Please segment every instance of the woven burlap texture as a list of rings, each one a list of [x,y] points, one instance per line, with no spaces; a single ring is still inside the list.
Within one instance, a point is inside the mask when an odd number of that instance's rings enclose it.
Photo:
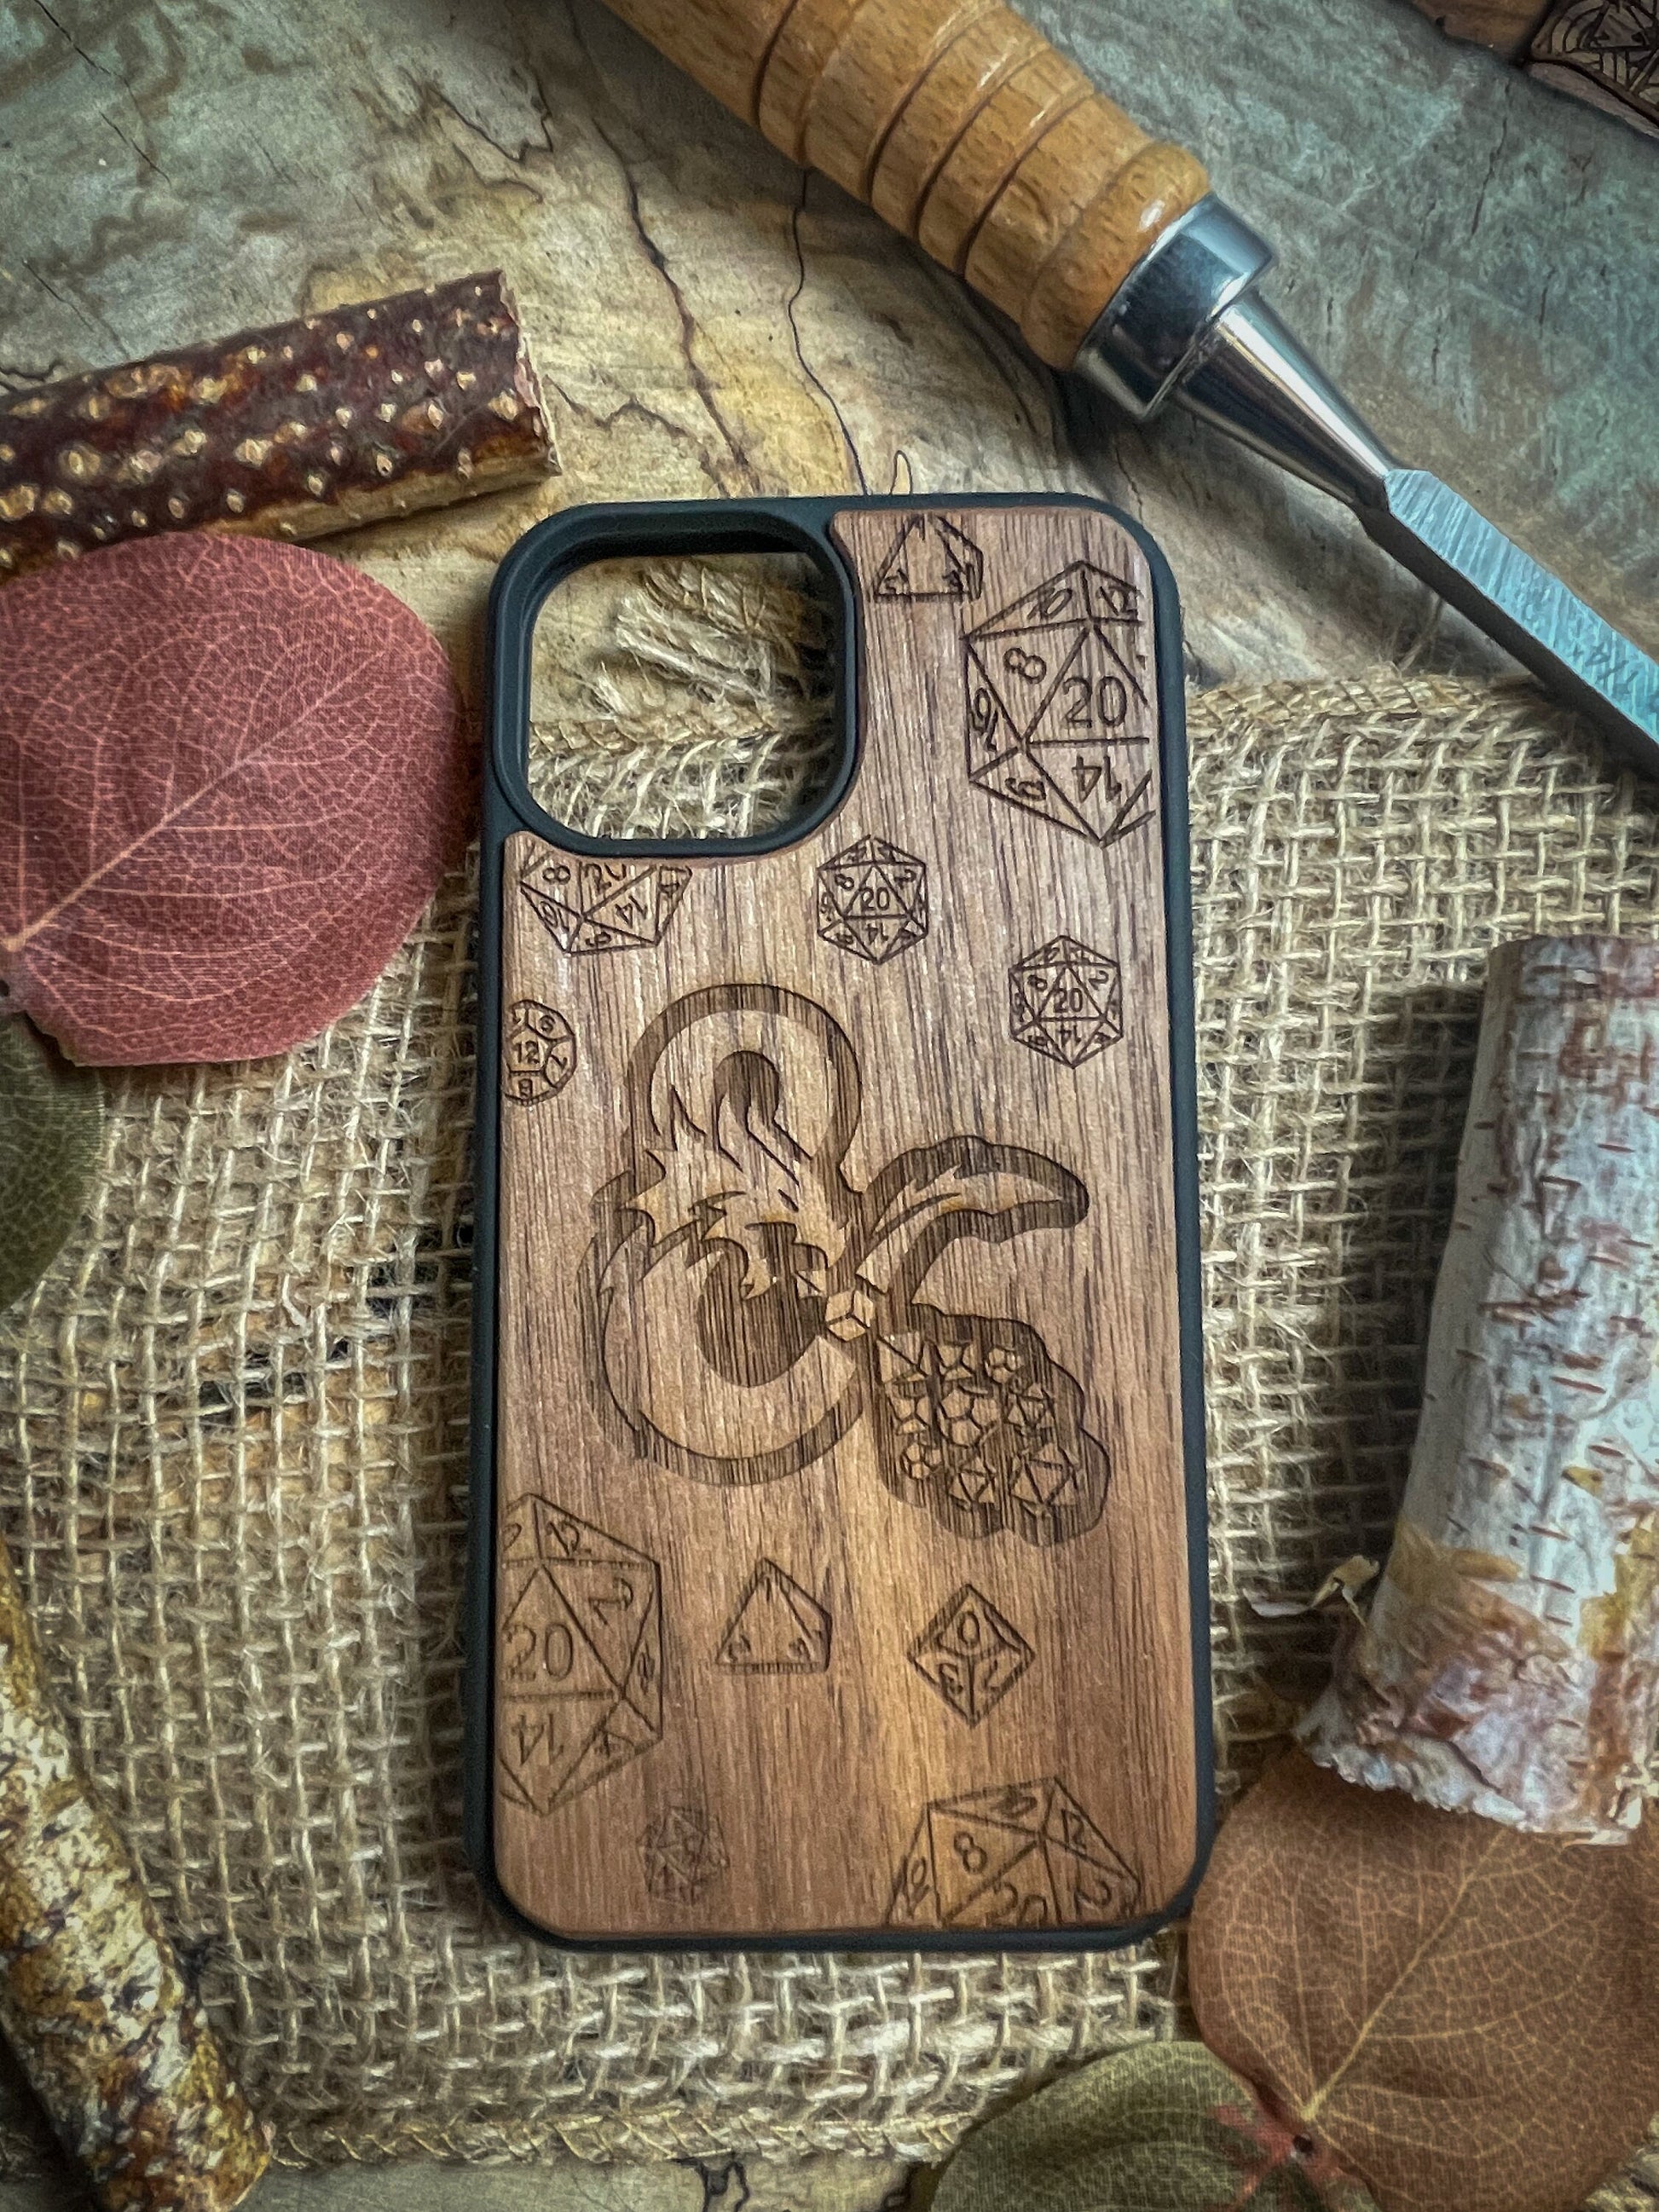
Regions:
[[[977,2112],[1037,2071],[1176,2027],[1168,1955],[920,1962],[904,1958],[572,1959],[507,1932],[483,1910],[459,1849],[461,1610],[467,1464],[471,890],[458,874],[371,995],[310,1046],[258,1066],[135,1073],[112,1084],[103,1174],[84,1224],[42,1287],[0,1331],[4,1524],[70,1724],[287,2158],[528,2155],[552,2144],[617,2157],[834,2148],[935,2158]],[[1656,817],[1530,692],[1393,680],[1214,692],[1190,702],[1216,1678],[1224,1790],[1236,1788],[1320,1680],[1328,1624],[1258,1619],[1249,1598],[1310,1591],[1335,1559],[1384,1546],[1411,1435],[1429,1293],[1446,1220],[1487,947],[1532,930],[1650,931],[1655,915]],[[789,803],[811,773],[821,725],[798,649],[719,599],[641,601],[613,696],[587,686],[592,726],[562,708],[543,783],[590,820],[746,824]],[[744,765],[713,723],[690,750],[626,725],[676,685],[720,717],[733,667],[750,687]]]

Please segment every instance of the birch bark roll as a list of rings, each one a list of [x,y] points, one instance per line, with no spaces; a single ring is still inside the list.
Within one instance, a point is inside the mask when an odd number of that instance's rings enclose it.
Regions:
[[[1627,939],[1532,939],[1498,948],[1490,964],[1472,1100],[1459,1158],[1455,1216],[1433,1301],[1423,1410],[1392,1553],[1364,1627],[1352,1638],[1299,1733],[1312,1757],[1350,1779],[1540,1833],[1617,1843],[1638,1823],[1659,1700],[1659,946]]]
[[[64,2146],[82,2163],[100,2207],[116,2212],[228,2212],[257,2182],[269,2160],[269,2133],[250,2110],[198,2004],[190,1993],[158,1916],[117,1832],[83,1779],[46,1680],[20,1588],[3,1545],[0,1545],[0,2023]]]

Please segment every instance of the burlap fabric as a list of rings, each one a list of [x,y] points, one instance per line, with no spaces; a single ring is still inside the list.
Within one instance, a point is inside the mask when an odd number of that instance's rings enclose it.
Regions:
[[[572,1960],[502,1931],[482,1908],[458,1845],[468,1345],[471,890],[458,875],[371,995],[317,1041],[279,1062],[134,1075],[113,1085],[103,1176],[80,1234],[0,1341],[4,1522],[70,1723],[288,2158],[526,2155],[558,2142],[593,2156],[844,2148],[936,2157],[975,2113],[1035,2072],[1176,2027],[1170,1956],[920,1963],[908,1959]],[[1319,1681],[1328,1624],[1259,1619],[1250,1598],[1309,1591],[1336,1559],[1384,1544],[1411,1432],[1428,1299],[1447,1216],[1486,949],[1528,930],[1652,930],[1656,816],[1529,692],[1392,680],[1212,692],[1191,701],[1217,1692],[1224,1786],[1235,1787]],[[808,651],[725,592],[684,588],[631,601],[633,629],[554,714],[548,787],[586,819],[750,823],[792,799],[821,742]],[[670,743],[671,707],[697,741]]]

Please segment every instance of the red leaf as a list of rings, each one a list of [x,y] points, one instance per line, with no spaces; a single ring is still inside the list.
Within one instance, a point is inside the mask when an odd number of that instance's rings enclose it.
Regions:
[[[112,547],[0,589],[0,969],[17,1005],[79,1060],[98,1064],[241,1059],[284,1051],[359,999],[390,959],[466,838],[471,807],[471,757],[445,655],[425,626],[393,594],[343,562],[297,548],[236,538],[184,534]]]

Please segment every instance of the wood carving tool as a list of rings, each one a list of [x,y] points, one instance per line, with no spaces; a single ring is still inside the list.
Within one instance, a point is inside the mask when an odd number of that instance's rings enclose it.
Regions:
[[[986,0],[610,0],[615,12],[793,161],[821,168],[1012,317],[1042,361],[1089,380],[1139,421],[1172,400],[1352,507],[1370,537],[1588,716],[1632,767],[1659,774],[1659,665],[1436,477],[1397,461],[1256,293],[1272,249],[1210,189],[1202,166],[1180,147],[1154,142],[1018,14]]]
[[[489,743],[481,875],[478,1187],[467,1734],[469,1848],[493,1897],[533,1929],[587,1943],[1050,1948],[1127,1941],[1184,1908],[1206,1847],[1211,1813],[1193,1030],[1179,614],[1167,566],[1144,531],[1092,501],[1014,497],[721,502],[569,509],[527,533],[501,566],[491,598]],[[549,816],[528,783],[530,641],[544,601],[591,560],[760,550],[811,562],[835,611],[838,763],[810,814],[766,837],[596,840]]]

